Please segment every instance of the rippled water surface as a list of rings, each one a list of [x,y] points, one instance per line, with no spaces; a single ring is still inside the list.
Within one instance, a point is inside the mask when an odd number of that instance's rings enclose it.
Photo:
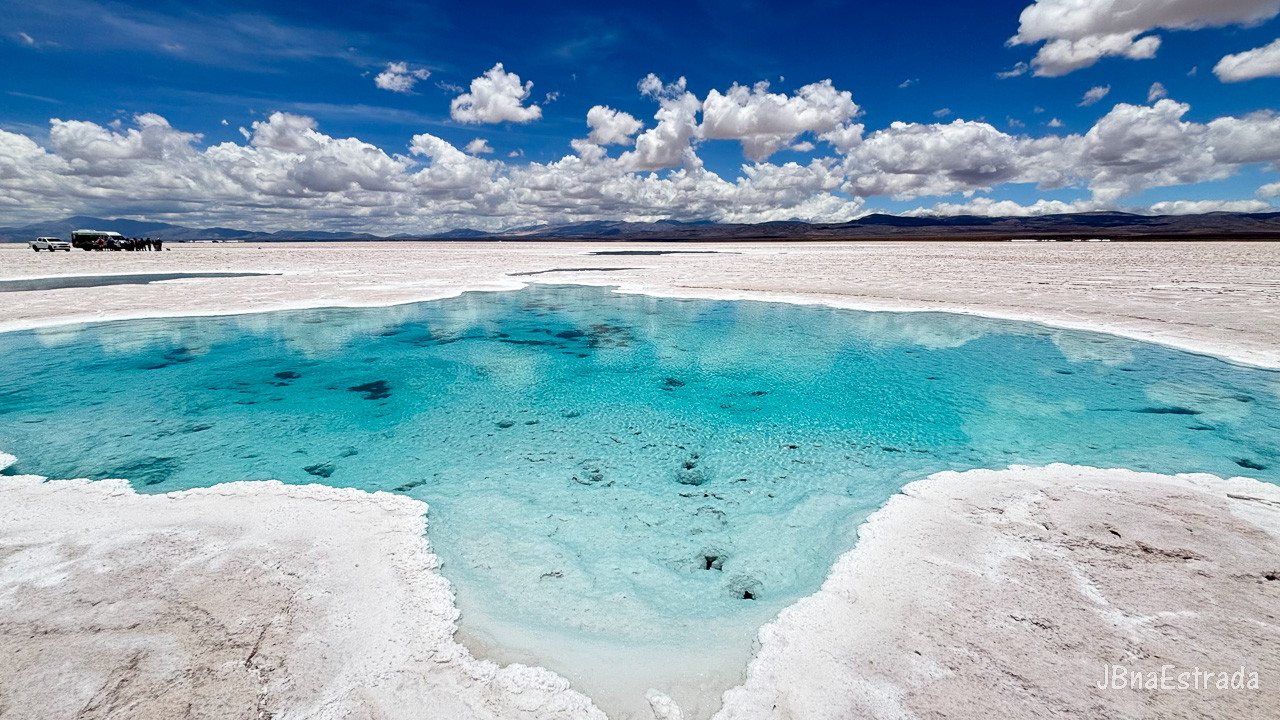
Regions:
[[[10,470],[59,477],[128,477],[141,492],[164,492],[242,479],[326,484],[406,494],[429,502],[430,539],[458,593],[464,641],[484,656],[546,665],[565,674],[617,717],[641,711],[648,686],[671,693],[697,718],[714,711],[719,692],[740,679],[756,629],[780,609],[817,589],[835,558],[853,544],[858,523],[904,484],[939,470],[1062,462],[1168,472],[1199,471],[1280,481],[1280,374],[1108,336],[943,314],[870,313],[768,303],[658,299],[589,287],[536,285],[517,292],[471,293],[452,299],[390,308],[314,310],[230,317],[131,321],[0,334],[0,448],[20,458]]]

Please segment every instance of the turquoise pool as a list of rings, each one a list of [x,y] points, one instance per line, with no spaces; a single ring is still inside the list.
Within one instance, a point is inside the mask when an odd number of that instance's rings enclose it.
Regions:
[[[564,673],[622,715],[649,685],[683,698],[737,681],[759,625],[820,585],[835,558],[853,545],[860,521],[908,482],[941,470],[1062,462],[1163,472],[1205,472],[1280,481],[1280,374],[1100,334],[945,314],[872,313],[785,304],[652,298],[593,287],[536,285],[515,292],[469,293],[448,300],[376,309],[326,309],[226,317],[127,321],[0,334],[0,449],[19,458],[6,472],[65,477],[127,477],[141,492],[166,492],[236,480],[276,479],[405,494],[429,502],[430,540],[457,592],[464,640],[483,655],[542,664]]]

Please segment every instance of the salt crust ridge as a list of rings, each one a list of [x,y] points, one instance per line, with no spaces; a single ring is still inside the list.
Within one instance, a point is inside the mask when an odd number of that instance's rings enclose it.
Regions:
[[[571,689],[567,681],[546,669],[478,660],[452,639],[458,616],[451,590],[426,542],[426,503],[389,493],[265,482],[237,482],[161,495],[138,495],[125,480],[55,480],[19,475],[0,480],[0,655],[12,659],[0,673],[5,718],[93,717],[127,710],[130,717],[176,717],[182,704],[204,698],[199,716],[244,717],[266,712],[278,717],[416,717],[427,707],[439,718],[605,718],[587,697]],[[55,635],[56,643],[32,639],[40,634]]]
[[[861,526],[858,545],[838,559],[821,589],[787,608],[759,631],[759,648],[743,684],[726,692],[717,720],[956,717],[1171,718],[1261,718],[1274,712],[1280,685],[1280,487],[1247,478],[1222,479],[1208,474],[1166,475],[1055,464],[1048,466],[938,473],[907,485]],[[1255,691],[1146,691],[1097,689],[1107,663],[1148,674],[1172,666],[1172,676],[1192,669],[1259,672],[1261,688]]]
[[[1280,585],[1262,578],[1280,569],[1280,487],[1245,478],[1157,474],[1056,465],[939,473],[908,485],[863,524],[858,545],[837,560],[821,590],[789,607],[759,632],[760,648],[742,685],[727,692],[717,720],[760,718],[922,717],[941,711],[1003,716],[1142,717],[1262,717],[1275,698],[1280,667]],[[0,482],[0,654],[17,660],[0,671],[0,697],[8,697],[6,718],[98,717],[127,709],[132,717],[168,717],[193,698],[205,698],[204,715],[217,718],[267,712],[279,717],[417,717],[424,709],[449,718],[605,718],[589,699],[549,670],[477,660],[452,638],[459,612],[426,539],[426,503],[388,493],[264,482],[238,482],[162,495],[138,495],[124,480],[58,480],[16,475]],[[1236,667],[1243,662],[1262,672],[1271,692],[1197,696],[1088,690],[1107,662]],[[679,720],[681,711],[659,692],[647,695],[656,719]],[[205,621],[192,623],[192,606]]]

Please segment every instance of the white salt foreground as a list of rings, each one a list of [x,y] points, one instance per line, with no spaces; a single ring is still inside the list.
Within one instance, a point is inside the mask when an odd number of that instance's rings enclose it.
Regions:
[[[1280,488],[1255,481],[1052,466],[939,474],[910,485],[865,524],[859,545],[840,559],[822,590],[791,607],[761,632],[761,648],[742,686],[728,692],[719,718],[982,717],[1266,717],[1280,697],[1280,579],[1280,518]],[[0,658],[0,714],[7,718],[131,717],[482,718],[603,718],[590,701],[548,670],[476,660],[452,638],[458,611],[423,536],[425,504],[403,497],[315,486],[239,483],[157,496],[136,495],[123,481],[52,481],[21,477],[0,479]],[[1098,690],[1104,663],[1157,672],[1162,668],[1259,672],[1260,690]],[[660,693],[649,693],[654,718],[680,718],[680,711]]]
[[[235,483],[161,496],[136,495],[124,481],[52,481],[25,477],[0,480],[0,680],[0,716],[7,718],[302,718],[604,718],[589,700],[548,670],[476,660],[452,639],[458,612],[424,536],[424,503],[389,494],[274,483]]]
[[[790,607],[760,633],[761,648],[744,685],[727,692],[720,718],[1047,718],[1274,718],[1280,695],[1280,488],[1253,480],[1199,475],[1173,476],[1055,465],[937,474],[907,486],[864,524],[858,546],[839,560],[821,591]],[[1105,665],[1120,665],[1145,676],[1166,667],[1175,687],[1181,672],[1258,672],[1258,689],[1200,690],[1099,689]]]

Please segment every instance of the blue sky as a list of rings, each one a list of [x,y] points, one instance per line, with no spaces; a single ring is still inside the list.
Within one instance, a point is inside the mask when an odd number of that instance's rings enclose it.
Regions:
[[[108,3],[80,0],[37,3],[0,0],[0,125],[12,175],[52,174],[56,182],[0,176],[0,221],[79,211],[238,225],[364,228],[387,232],[467,226],[491,228],[588,219],[839,220],[870,212],[992,212],[1016,204],[1022,212],[1124,208],[1155,212],[1200,209],[1267,210],[1275,205],[1280,157],[1280,45],[1267,52],[1280,34],[1280,0],[1080,0],[884,3],[848,2],[660,2],[636,6],[428,3]],[[716,133],[707,108],[671,110],[691,128],[663,160],[636,161],[635,137],[664,128],[656,113],[687,95],[692,103],[763,81],[770,85],[742,98]],[[617,143],[574,148],[591,130],[585,118],[596,105],[624,112],[643,125]],[[450,106],[464,92],[479,106],[491,99],[471,87],[499,64],[498,76],[516,96],[466,117]],[[1213,71],[1224,57],[1254,51],[1230,80]],[[273,116],[304,119],[285,134],[255,128]],[[820,136],[861,124],[856,148]],[[830,80],[831,92],[800,102],[801,87]],[[638,84],[652,73],[666,88],[644,95]],[[616,186],[609,197],[583,200],[584,188]],[[743,155],[752,137],[772,150]],[[1046,150],[1029,144],[1043,137],[1059,144]],[[273,178],[260,187],[250,175]]]

